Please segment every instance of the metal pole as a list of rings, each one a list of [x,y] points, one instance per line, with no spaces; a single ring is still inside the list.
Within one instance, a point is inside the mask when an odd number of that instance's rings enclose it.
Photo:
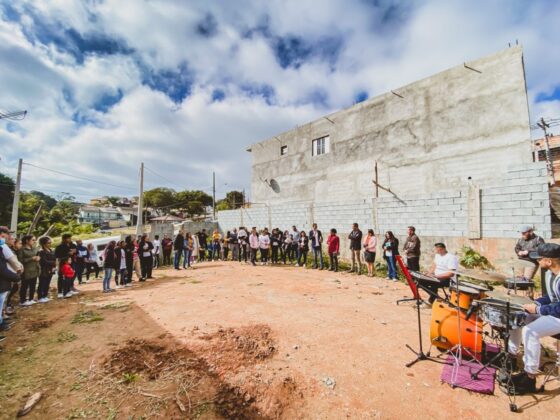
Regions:
[[[138,208],[137,219],[136,232],[136,236],[142,235],[143,231],[143,192],[144,170],[144,163],[142,162],[140,166],[140,178],[139,191]]]
[[[544,120],[541,116],[541,120],[536,124],[543,130],[544,134],[545,148],[546,162],[548,171],[551,178],[551,185],[555,185],[555,178],[554,169],[552,161],[549,143],[547,130],[546,130],[549,126]]]
[[[213,172],[213,220],[216,220],[216,200],[215,195],[216,191],[215,186],[215,172]]]
[[[21,180],[22,171],[23,159],[20,158],[18,164],[18,169],[15,188],[14,193],[12,210],[11,219],[11,225],[10,227],[13,232],[17,232],[18,215],[20,194]]]

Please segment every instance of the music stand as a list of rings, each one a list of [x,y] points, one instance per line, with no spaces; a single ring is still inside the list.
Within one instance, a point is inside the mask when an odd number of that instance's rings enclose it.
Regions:
[[[420,296],[417,283],[413,279],[408,269],[405,265],[400,254],[396,259],[404,274],[410,288],[411,288],[414,298],[408,298],[399,301],[410,301],[414,300],[416,308],[418,325],[419,343],[419,350],[417,351],[413,349],[410,345],[406,344],[406,347],[418,357],[405,365],[406,367],[410,367],[416,363],[423,360],[428,360],[439,363],[440,362],[430,357],[429,351],[427,354],[423,352],[422,336],[420,306],[423,301]]]

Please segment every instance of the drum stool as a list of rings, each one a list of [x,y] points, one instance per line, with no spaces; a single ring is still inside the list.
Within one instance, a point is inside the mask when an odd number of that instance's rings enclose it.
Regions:
[[[545,377],[543,383],[539,389],[542,393],[545,389],[545,385],[549,382],[556,380],[560,380],[560,334],[552,336],[556,341],[556,363],[548,362],[543,365],[543,370],[545,373]]]

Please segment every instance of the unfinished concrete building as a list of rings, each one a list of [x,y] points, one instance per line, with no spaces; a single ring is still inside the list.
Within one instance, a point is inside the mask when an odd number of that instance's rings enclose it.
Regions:
[[[492,258],[505,258],[512,249],[519,224],[531,224],[542,237],[551,238],[551,225],[546,167],[543,162],[533,162],[522,48],[514,47],[490,56],[466,63],[285,132],[250,147],[253,159],[251,208],[218,213],[221,229],[244,225],[287,228],[294,225],[307,230],[314,221],[324,230],[335,226],[344,239],[353,222],[358,222],[365,229],[372,227],[381,233],[390,230],[400,236],[405,235],[407,226],[414,225],[426,246],[442,239],[454,250],[467,243]]]

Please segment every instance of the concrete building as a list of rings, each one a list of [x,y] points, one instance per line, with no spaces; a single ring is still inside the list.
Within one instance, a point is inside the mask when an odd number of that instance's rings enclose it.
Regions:
[[[251,146],[249,150],[253,157],[252,194],[253,208],[220,212],[218,220],[223,230],[240,224],[286,228],[294,224],[307,230],[314,221],[325,229],[335,226],[344,238],[355,220],[365,229],[373,227],[379,232],[391,230],[402,237],[408,225],[415,225],[427,244],[443,239],[456,249],[465,243],[501,258],[501,248],[511,253],[513,238],[518,238],[517,226],[531,223],[545,239],[551,236],[549,199],[545,164],[533,161],[522,48],[514,47],[493,55],[466,63],[319,119]]]
[[[118,209],[111,207],[86,206],[79,207],[78,218],[78,223],[90,223],[102,226],[106,226],[112,228],[122,227],[126,226],[126,222]]]

